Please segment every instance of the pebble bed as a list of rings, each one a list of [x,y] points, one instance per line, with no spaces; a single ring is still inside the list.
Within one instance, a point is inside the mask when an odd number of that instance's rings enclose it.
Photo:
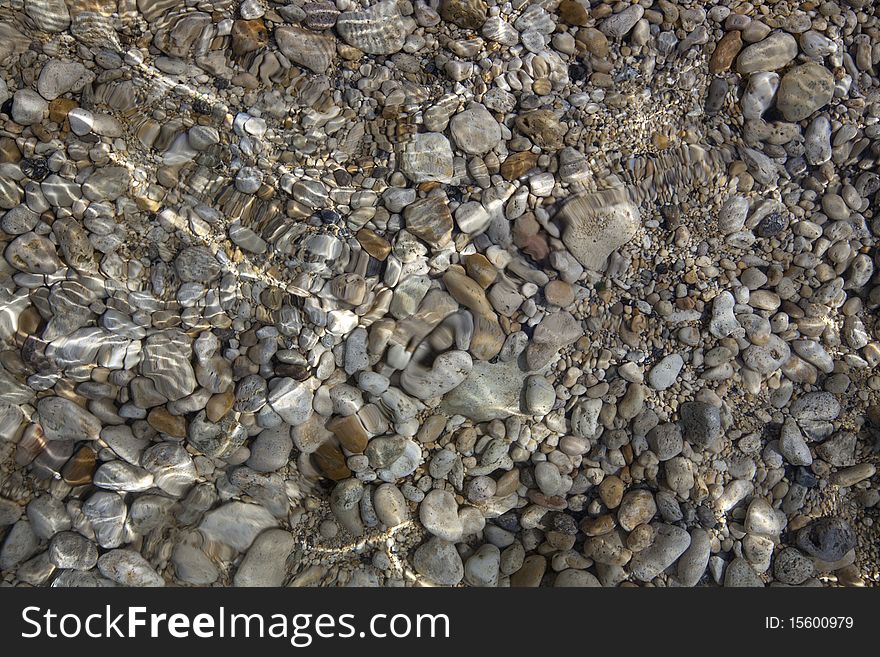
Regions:
[[[876,586],[879,580],[880,447],[880,5],[872,0],[243,0],[1,0],[0,7],[0,581],[4,586]]]

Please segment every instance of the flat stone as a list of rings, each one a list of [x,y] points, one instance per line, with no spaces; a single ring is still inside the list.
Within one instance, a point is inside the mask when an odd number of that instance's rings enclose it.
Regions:
[[[404,210],[404,217],[408,231],[435,248],[441,248],[450,241],[453,225],[452,216],[444,196],[432,195],[414,202]]]
[[[435,489],[429,492],[419,506],[419,518],[425,529],[435,536],[450,542],[456,542],[462,538],[463,528],[458,513],[458,505],[453,495],[447,491]]]
[[[409,511],[407,505],[406,500],[398,487],[390,483],[384,483],[377,487],[373,494],[373,505],[379,521],[387,527],[391,528],[396,527],[408,520],[409,516]]]
[[[275,29],[275,37],[281,52],[293,62],[307,68],[315,73],[321,74],[326,73],[331,66],[336,53],[336,39],[326,34],[321,34],[295,26],[283,26]]]
[[[454,176],[453,155],[449,140],[442,134],[433,132],[415,134],[404,148],[401,156],[400,165],[401,171],[414,183],[430,182],[451,183]]]
[[[489,152],[501,142],[501,130],[500,126],[493,116],[481,105],[475,105],[469,109],[455,115],[450,122],[450,132],[458,148],[466,153],[474,155],[482,155]]]
[[[256,538],[239,566],[233,579],[234,585],[238,587],[279,587],[283,585],[288,574],[288,560],[295,547],[295,540],[289,531],[281,529],[268,529]]]
[[[633,239],[640,226],[640,218],[638,208],[633,204],[623,201],[615,203],[605,203],[601,195],[588,194],[575,197],[567,202],[558,215],[565,226],[563,241],[569,250],[585,268],[600,272],[604,271],[610,254]]]
[[[740,557],[736,557],[727,567],[724,578],[724,587],[763,587],[764,583],[759,576],[747,561]]]
[[[686,551],[690,544],[691,538],[687,531],[676,526],[662,523],[658,523],[653,526],[655,530],[655,539],[652,545],[639,552],[634,556],[630,565],[633,576],[639,580],[646,582],[651,581],[671,565]]]
[[[459,583],[464,577],[464,566],[460,556],[452,543],[435,536],[430,539],[416,550],[413,557],[413,566],[417,573],[436,585],[445,586],[453,586]]]
[[[649,372],[647,378],[648,384],[654,389],[660,391],[667,389],[676,382],[683,366],[683,358],[678,354],[670,354],[657,363]]]
[[[777,97],[777,107],[787,121],[797,122],[806,118],[829,103],[834,95],[835,82],[833,73],[821,65],[811,62],[794,67],[782,77]]]
[[[737,71],[742,74],[752,73],[758,71],[774,71],[784,67],[795,58],[798,52],[798,47],[796,39],[786,32],[778,31],[772,33],[764,39],[743,49],[737,60]]]
[[[277,521],[267,509],[259,505],[233,501],[225,504],[208,512],[200,524],[199,529],[208,539],[221,543],[241,552],[246,551],[254,541],[256,537],[265,530],[276,526]]]
[[[8,244],[4,252],[5,259],[11,266],[20,271],[36,274],[53,274],[62,266],[57,254],[55,247],[50,240],[33,232],[27,232],[20,235]]]
[[[48,61],[44,66],[37,81],[37,90],[44,99],[51,101],[70,91],[79,91],[94,75],[87,72],[86,68],[82,63],[73,61],[62,61],[53,59]]]
[[[690,545],[678,560],[676,575],[677,584],[684,587],[692,587],[698,584],[706,570],[711,553],[711,542],[706,531],[699,528],[694,528],[689,531],[691,538]]]
[[[165,587],[164,580],[140,553],[127,549],[114,549],[102,555],[97,562],[98,571],[110,580],[127,587]]]
[[[401,387],[410,394],[420,399],[425,400],[442,396],[459,385],[469,374],[473,366],[473,361],[470,355],[465,351],[452,350],[444,353],[435,358],[429,370],[412,359],[407,367],[401,374],[400,381]]]
[[[19,89],[13,96],[13,100],[11,112],[12,117],[15,122],[21,125],[30,125],[41,122],[43,116],[48,110],[48,102],[37,93],[30,89]]]
[[[523,388],[528,372],[523,371],[515,361],[492,363],[484,361],[477,361],[466,379],[458,386],[444,397],[441,407],[448,414],[461,414],[477,422],[483,422],[495,419],[506,419],[509,415],[522,415],[520,403]]]
[[[628,34],[642,17],[645,11],[643,7],[636,4],[627,7],[621,11],[608,17],[600,24],[599,28],[603,33],[612,38],[622,38]]]
[[[45,397],[38,402],[37,407],[42,428],[48,440],[61,440],[72,441],[97,439],[101,431],[102,426],[100,420],[89,412],[74,402],[61,397]]]
[[[340,37],[348,44],[368,54],[377,55],[389,55],[400,51],[404,44],[407,32],[396,2],[392,0],[383,0],[368,9],[341,13],[336,22],[335,28]]]
[[[312,407],[313,393],[307,386],[291,378],[281,378],[274,381],[268,396],[268,404],[289,424],[295,426],[305,423],[309,418],[313,411]]]
[[[130,175],[127,167],[115,166],[109,166],[98,169],[90,176],[82,186],[82,191],[86,198],[96,201],[115,200],[127,192],[130,182]]]
[[[715,74],[722,73],[728,71],[742,48],[742,40],[740,31],[736,30],[728,31],[718,42],[709,60],[709,72]]]

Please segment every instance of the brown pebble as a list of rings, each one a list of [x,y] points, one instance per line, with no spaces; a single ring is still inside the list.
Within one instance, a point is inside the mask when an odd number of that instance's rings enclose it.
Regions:
[[[96,454],[95,450],[88,446],[82,446],[64,466],[61,473],[64,481],[71,486],[76,486],[85,485],[91,483],[96,464]]]
[[[509,578],[511,587],[537,587],[539,586],[547,567],[547,561],[545,557],[540,555],[533,555],[526,557],[521,568]]]
[[[356,238],[366,252],[370,255],[378,260],[383,261],[387,258],[391,250],[391,246],[388,241],[371,230],[364,228],[357,232]]]
[[[561,307],[566,307],[572,304],[575,298],[573,289],[571,285],[561,280],[552,280],[544,287],[544,294],[547,302],[553,305]]]
[[[537,165],[538,155],[530,151],[523,151],[509,155],[501,165],[500,170],[501,175],[508,181],[512,181],[517,179],[524,175]]]
[[[562,23],[572,26],[586,26],[590,20],[589,14],[582,3],[572,0],[563,0],[559,6],[559,16]]]
[[[351,477],[351,472],[346,463],[346,459],[340,448],[332,442],[328,441],[321,445],[312,456],[315,463],[323,474],[329,478],[338,481]]]
[[[725,34],[718,43],[710,58],[709,65],[709,69],[711,73],[716,74],[728,71],[742,47],[742,40],[740,31],[734,30]]]
[[[599,494],[602,501],[608,509],[613,509],[618,507],[622,499],[624,491],[624,485],[621,479],[612,475],[605,478],[599,485]]]
[[[158,407],[151,410],[147,417],[147,421],[155,430],[173,437],[180,438],[186,437],[186,431],[187,425],[185,417],[172,415],[165,407]]]
[[[468,276],[479,283],[484,289],[489,287],[497,278],[498,271],[494,265],[482,254],[477,253],[464,256],[464,263]]]
[[[361,453],[366,449],[369,437],[359,418],[355,415],[343,417],[336,417],[326,424],[326,428],[335,434],[344,448],[353,453]]]
[[[213,395],[209,400],[206,406],[206,414],[209,420],[213,422],[217,422],[231,410],[235,400],[234,395],[231,390],[226,392]]]
[[[580,524],[580,529],[588,536],[593,537],[603,535],[613,530],[615,526],[615,520],[609,513],[595,518],[584,518]]]

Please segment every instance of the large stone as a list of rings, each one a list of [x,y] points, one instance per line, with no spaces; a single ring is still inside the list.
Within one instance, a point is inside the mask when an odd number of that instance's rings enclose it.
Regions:
[[[414,183],[430,182],[451,183],[454,174],[453,155],[448,139],[442,134],[434,132],[415,134],[404,148],[400,161],[401,171]]]
[[[482,155],[489,152],[501,142],[501,129],[499,124],[483,105],[475,105],[469,109],[454,116],[450,122],[450,131],[455,142],[459,149],[469,154],[476,155]]]
[[[37,90],[43,98],[50,102],[65,93],[72,90],[79,91],[94,74],[89,74],[82,63],[74,61],[62,61],[53,59],[47,62],[44,66],[37,81]]]
[[[786,32],[779,31],[771,34],[764,39],[743,49],[737,60],[737,69],[739,73],[746,74],[761,71],[774,71],[784,67],[797,56],[798,48],[796,39]]]
[[[469,375],[462,383],[444,397],[441,407],[448,414],[460,414],[477,422],[483,422],[495,419],[505,419],[512,415],[522,415],[521,400],[524,383],[529,373],[522,370],[515,361],[493,363],[482,361],[475,362]]]
[[[322,74],[327,72],[331,65],[336,53],[336,40],[331,36],[321,34],[295,26],[285,26],[275,29],[275,37],[279,48],[284,55],[293,62],[309,69],[315,73]]]
[[[632,573],[636,579],[647,582],[652,580],[674,563],[689,547],[692,537],[683,529],[673,525],[658,523],[654,525],[655,537],[653,544],[637,553],[633,558],[631,564]]]
[[[797,535],[797,547],[812,556],[826,562],[834,562],[841,559],[857,545],[857,538],[854,530],[844,519],[833,517],[825,517],[814,521],[799,531]]]
[[[430,539],[416,550],[413,557],[413,566],[417,572],[431,582],[441,586],[453,586],[459,583],[464,576],[464,566],[460,556],[452,543],[435,536]]]
[[[588,269],[601,272],[605,270],[608,258],[612,252],[631,241],[636,235],[640,226],[640,217],[638,207],[620,197],[616,199],[607,193],[578,195],[568,201],[557,215],[565,226],[563,241],[568,249],[582,265]]]
[[[243,559],[234,577],[234,585],[240,587],[278,587],[283,585],[288,573],[287,562],[295,546],[295,542],[291,533],[281,529],[269,529],[258,536]]]
[[[408,231],[435,248],[442,248],[450,241],[453,225],[452,216],[444,195],[432,195],[425,198],[417,200],[404,210],[404,217]]]
[[[92,414],[71,400],[60,397],[45,397],[38,402],[37,407],[39,413],[40,423],[48,440],[64,440],[73,441],[97,439],[101,431],[101,421]]]
[[[389,55],[402,50],[406,37],[406,28],[396,2],[392,0],[384,0],[365,10],[346,12],[339,15],[336,24],[336,31],[345,42],[368,54],[379,55]]]
[[[807,118],[814,112],[828,104],[832,99],[834,92],[834,75],[822,65],[811,62],[793,68],[783,76],[777,96],[777,107],[787,121],[797,122]]]

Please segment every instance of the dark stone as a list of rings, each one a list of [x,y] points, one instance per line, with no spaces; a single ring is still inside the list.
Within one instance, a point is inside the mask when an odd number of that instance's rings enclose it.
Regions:
[[[684,437],[693,447],[712,449],[720,439],[722,434],[720,413],[719,409],[706,403],[692,400],[681,405],[680,414]]]
[[[34,158],[30,159],[26,158],[20,161],[20,168],[24,175],[33,180],[39,182],[45,179],[49,173],[47,162],[44,158]]]
[[[724,101],[729,89],[728,83],[722,78],[715,78],[710,84],[706,101],[706,113],[713,114],[719,112],[723,106]]]
[[[335,224],[339,221],[340,217],[338,213],[333,210],[329,209],[322,209],[319,214],[321,221],[325,224]]]
[[[808,489],[818,487],[818,478],[805,467],[801,466],[796,469],[795,476],[795,482]]]
[[[587,78],[589,74],[587,70],[583,65],[575,63],[569,66],[569,76],[570,80],[574,83],[578,83],[583,81]]]
[[[834,562],[843,558],[857,543],[856,534],[850,525],[842,519],[833,517],[826,517],[817,520],[800,530],[797,535],[797,546],[806,553],[823,561]]]
[[[761,220],[756,228],[756,232],[760,238],[769,238],[775,236],[784,230],[787,224],[784,216],[780,213],[774,212],[765,217]]]
[[[549,529],[564,534],[573,536],[578,532],[577,524],[574,518],[564,513],[550,513],[548,518],[547,527]]]

